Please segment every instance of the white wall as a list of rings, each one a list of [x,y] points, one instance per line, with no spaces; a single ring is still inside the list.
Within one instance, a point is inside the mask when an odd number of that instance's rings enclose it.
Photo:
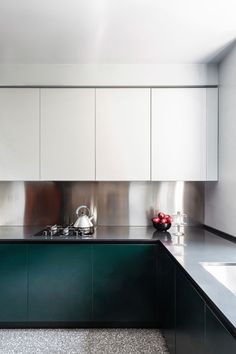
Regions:
[[[89,64],[24,64],[4,64],[0,66],[0,86],[9,85],[21,85],[25,86],[30,85],[50,85],[61,86],[65,85],[86,86],[143,86],[160,86],[203,85],[216,85],[218,81],[217,65],[213,64],[152,64],[148,65],[136,64],[101,64],[97,65]]]
[[[205,194],[205,224],[222,231],[230,234],[236,236],[236,47],[234,47],[230,53],[224,58],[219,67],[219,183],[206,183]]]

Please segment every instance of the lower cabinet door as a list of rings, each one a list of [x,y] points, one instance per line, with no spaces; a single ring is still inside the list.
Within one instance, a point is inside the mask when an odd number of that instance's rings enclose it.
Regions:
[[[204,309],[205,305],[204,302],[198,293],[184,274],[180,269],[176,268],[176,354],[204,354]]]
[[[206,347],[205,354],[235,354],[236,352],[236,340],[228,331],[218,319],[211,311],[209,308],[206,308]]]
[[[111,322],[118,325],[122,322],[137,325],[144,323],[155,323],[156,319],[156,305],[157,301],[156,294],[156,268],[155,253],[156,245],[128,244],[102,244],[93,246],[93,256],[94,260],[93,265],[94,320],[100,322]]]
[[[157,272],[158,276],[157,280],[158,288],[158,309],[159,327],[164,335],[167,343],[170,354],[175,354],[175,263],[161,247],[158,247],[157,257],[158,261],[158,267]]]
[[[28,245],[24,244],[0,244],[0,314],[0,322],[23,322],[27,320],[27,267]]]
[[[29,306],[29,320],[46,322],[50,321],[55,322],[89,321],[92,317],[92,246],[84,244],[70,244],[31,244],[29,247]]]

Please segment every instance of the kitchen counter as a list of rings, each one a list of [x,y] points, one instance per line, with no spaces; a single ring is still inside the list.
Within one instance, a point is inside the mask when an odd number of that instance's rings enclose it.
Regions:
[[[151,227],[98,227],[95,232],[94,236],[91,238],[72,237],[68,238],[64,237],[55,237],[50,239],[49,237],[38,237],[32,236],[42,228],[40,227],[0,227],[0,242],[3,243],[7,242],[18,243],[26,242],[33,243],[37,242],[41,243],[46,242],[87,242],[91,243],[104,242],[114,243],[118,242],[139,243],[152,243],[161,242],[170,253],[175,260],[188,274],[200,289],[219,311],[223,319],[228,322],[232,332],[236,335],[236,295],[206,270],[201,263],[206,262],[225,262],[236,263],[236,244],[220,237],[200,227],[187,227],[185,236],[177,237],[173,235],[174,231],[172,228],[166,233],[158,233]]]
[[[203,264],[212,262],[217,263],[236,263],[236,244],[201,228],[195,228],[186,228],[186,236],[178,238],[174,236],[166,237],[164,235],[157,237],[170,253],[179,265],[180,265],[196,284],[208,299],[216,308],[221,316],[226,325],[228,325],[236,339],[236,293],[228,288],[220,281],[208,271],[204,268]],[[215,269],[215,273],[225,280],[227,276],[223,269]],[[236,288],[236,283],[234,283],[234,288]]]
[[[63,236],[52,236],[54,237],[46,236],[33,236],[38,232],[43,229],[43,226],[27,226],[23,227],[17,226],[5,226],[0,228],[0,242],[6,242],[4,241],[15,242],[22,242],[26,241],[31,242],[39,241],[52,242],[90,242],[111,241],[132,242],[136,241],[141,242],[154,242],[158,239],[158,235],[152,227],[97,227],[94,234],[90,237],[85,237],[77,236],[79,237]]]

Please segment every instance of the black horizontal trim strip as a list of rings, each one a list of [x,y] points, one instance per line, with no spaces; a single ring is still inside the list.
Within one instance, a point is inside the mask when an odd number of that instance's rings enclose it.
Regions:
[[[156,245],[158,241],[159,240],[153,239],[110,239],[106,240],[102,239],[81,239],[76,240],[72,239],[66,239],[60,240],[56,238],[57,239],[45,239],[37,240],[37,239],[36,235],[34,238],[16,239],[0,239],[0,244],[24,244],[22,243],[31,244],[149,244]]]
[[[92,88],[96,89],[103,88],[148,88],[152,89],[153,88],[216,88],[219,86],[217,85],[98,85],[100,86],[93,85],[95,86],[89,85],[80,85],[82,86],[74,85],[8,85],[0,85],[0,88],[39,88],[37,89],[44,88],[73,88]]]
[[[234,243],[236,243],[236,237],[234,236],[219,230],[214,228],[207,225],[203,225],[204,229],[206,229],[208,231],[217,235]]]

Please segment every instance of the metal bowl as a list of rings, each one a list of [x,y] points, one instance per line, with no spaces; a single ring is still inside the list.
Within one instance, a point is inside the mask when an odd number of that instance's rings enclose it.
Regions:
[[[166,231],[171,227],[171,223],[167,223],[161,224],[162,223],[157,223],[153,221],[153,225],[156,229],[158,231]]]

